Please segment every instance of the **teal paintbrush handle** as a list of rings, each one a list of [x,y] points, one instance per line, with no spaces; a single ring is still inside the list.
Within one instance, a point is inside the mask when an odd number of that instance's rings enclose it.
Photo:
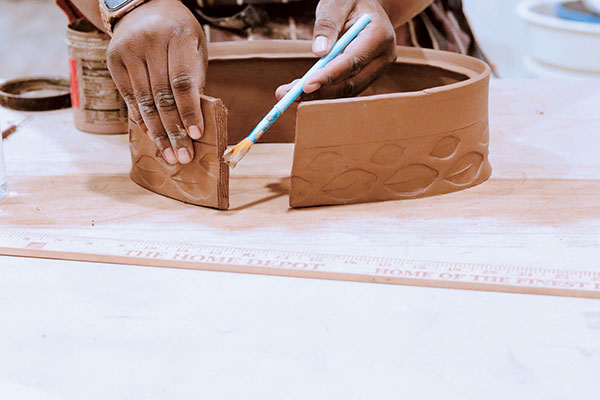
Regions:
[[[259,123],[253,130],[248,137],[254,144],[262,135],[303,92],[302,88],[305,81],[315,72],[323,68],[332,60],[342,52],[350,42],[355,39],[358,34],[371,22],[371,17],[367,14],[363,14],[350,28],[347,32],[342,35],[334,45],[329,53],[318,60],[304,76],[294,85]]]

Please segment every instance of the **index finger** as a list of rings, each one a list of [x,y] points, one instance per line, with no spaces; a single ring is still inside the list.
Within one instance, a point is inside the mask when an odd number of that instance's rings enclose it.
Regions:
[[[171,88],[173,93],[179,114],[186,131],[192,139],[200,139],[204,128],[204,123],[200,105],[200,91],[204,86],[204,57],[198,49],[198,39],[194,40],[184,35],[173,37],[169,45],[168,54],[168,68]]]
[[[328,86],[341,81],[355,76],[373,60],[383,54],[393,40],[393,34],[390,38],[382,27],[378,26],[377,20],[374,20],[350,43],[342,53],[322,69],[316,72],[305,81],[303,87],[304,93],[312,93],[324,86]]]

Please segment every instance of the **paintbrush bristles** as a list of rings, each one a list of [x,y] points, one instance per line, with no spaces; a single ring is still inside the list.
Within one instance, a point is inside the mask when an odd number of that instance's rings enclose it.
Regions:
[[[229,165],[229,167],[233,169],[242,159],[249,151],[254,143],[248,138],[246,138],[235,146],[227,150],[224,154],[224,159],[225,163]]]

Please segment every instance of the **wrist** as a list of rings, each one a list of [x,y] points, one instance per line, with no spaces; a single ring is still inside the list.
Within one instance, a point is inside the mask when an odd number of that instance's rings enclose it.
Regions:
[[[413,18],[428,7],[434,0],[414,0],[408,1],[386,0],[378,0],[380,4],[387,14],[395,29]]]
[[[151,0],[99,0],[99,8],[103,26],[105,30],[105,32],[112,36],[116,24],[127,14],[131,11],[149,1]]]

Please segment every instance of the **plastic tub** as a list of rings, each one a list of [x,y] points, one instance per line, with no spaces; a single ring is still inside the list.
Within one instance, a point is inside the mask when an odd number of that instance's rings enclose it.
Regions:
[[[555,10],[557,1],[542,1],[538,0],[521,3],[518,7],[518,15],[526,21],[528,29],[527,40],[527,45],[529,56],[536,64],[543,65],[545,69],[556,69],[561,75],[577,77],[591,77],[600,78],[600,24],[587,23],[564,20],[557,17]]]

